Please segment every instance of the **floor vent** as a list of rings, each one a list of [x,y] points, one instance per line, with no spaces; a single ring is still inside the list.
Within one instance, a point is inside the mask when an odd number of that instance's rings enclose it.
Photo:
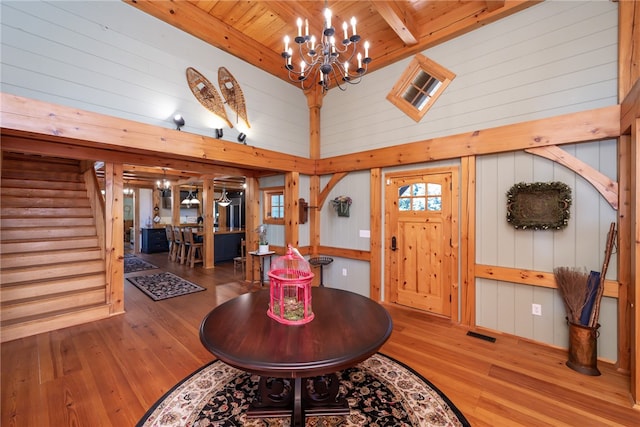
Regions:
[[[467,334],[469,336],[481,339],[487,341],[491,342],[495,342],[497,338],[471,331],[468,331]]]

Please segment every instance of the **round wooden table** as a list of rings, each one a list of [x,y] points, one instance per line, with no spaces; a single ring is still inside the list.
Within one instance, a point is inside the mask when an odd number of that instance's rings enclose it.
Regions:
[[[338,381],[335,372],[351,367],[375,354],[390,336],[392,329],[392,320],[386,309],[371,299],[351,292],[336,289],[315,287],[312,291],[312,307],[315,317],[311,322],[301,325],[284,325],[268,316],[269,289],[242,295],[215,308],[203,319],[200,329],[200,341],[212,354],[229,365],[261,376],[259,391],[248,412],[248,416],[260,417],[279,416],[292,416],[292,426],[304,426],[305,414],[312,415],[348,414],[348,406],[344,400],[338,398]],[[309,381],[313,382],[313,387],[308,388]],[[294,379],[293,383],[288,378]]]

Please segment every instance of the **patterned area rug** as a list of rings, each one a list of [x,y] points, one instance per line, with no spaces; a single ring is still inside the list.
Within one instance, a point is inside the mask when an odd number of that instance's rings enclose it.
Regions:
[[[206,290],[204,288],[185,280],[169,272],[163,272],[155,274],[150,274],[126,278],[130,282],[154,300],[157,301]]]
[[[349,401],[350,415],[342,416],[306,417],[306,427],[403,426],[423,427],[430,426],[470,426],[467,420],[446,396],[427,380],[400,362],[379,353],[354,367],[337,373],[340,383],[340,393]],[[174,387],[153,406],[138,423],[136,427],[165,426],[217,426],[290,427],[290,418],[247,418],[245,412],[257,389],[259,377],[229,366],[218,360],[200,369]]]
[[[135,272],[153,269],[157,269],[158,267],[132,255],[133,254],[125,254],[124,259],[124,274]]]

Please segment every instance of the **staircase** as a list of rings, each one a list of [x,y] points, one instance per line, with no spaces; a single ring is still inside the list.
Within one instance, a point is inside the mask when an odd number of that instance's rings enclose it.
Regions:
[[[3,152],[2,162],[0,200],[0,339],[2,342],[108,317],[109,313],[104,255],[100,245],[94,215],[79,162],[74,160],[15,154]]]

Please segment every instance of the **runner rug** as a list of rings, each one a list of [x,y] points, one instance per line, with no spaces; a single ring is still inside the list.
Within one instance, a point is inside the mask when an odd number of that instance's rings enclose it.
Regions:
[[[133,254],[125,254],[124,259],[124,274],[135,272],[153,269],[157,269],[158,267],[132,255]]]
[[[306,427],[385,426],[391,427],[404,426],[422,427],[429,426],[470,426],[467,420],[449,399],[430,382],[402,363],[379,353],[354,367],[339,372],[340,392],[349,402],[350,416],[311,416],[306,418]],[[245,413],[257,390],[259,377],[237,369],[217,360],[190,375],[162,397],[140,420],[136,427],[165,426],[207,426],[290,427],[290,418],[247,418]]]
[[[127,278],[130,282],[151,298],[156,301],[162,300],[205,290],[204,288],[185,280],[169,272],[161,272],[161,273],[141,275]]]

